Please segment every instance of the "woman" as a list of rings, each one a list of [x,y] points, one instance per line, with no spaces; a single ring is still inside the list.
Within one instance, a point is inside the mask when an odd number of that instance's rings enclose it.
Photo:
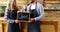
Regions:
[[[6,9],[4,17],[5,19],[8,23],[8,32],[20,32],[18,20],[16,19],[17,15],[17,14],[18,9],[16,5],[16,0],[14,0],[11,6],[11,3],[9,3]]]
[[[40,29],[40,21],[38,21],[42,18],[44,18],[44,11],[43,7],[40,3],[39,4],[37,0],[30,0],[28,4],[23,7],[22,11],[24,11],[24,10],[30,13],[30,23],[28,23],[28,32],[41,32]]]

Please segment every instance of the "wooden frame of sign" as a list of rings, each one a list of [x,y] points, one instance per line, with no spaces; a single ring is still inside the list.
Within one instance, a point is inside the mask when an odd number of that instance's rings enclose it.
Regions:
[[[21,22],[29,22],[30,17],[30,13],[26,12],[21,12],[17,13],[17,19]]]

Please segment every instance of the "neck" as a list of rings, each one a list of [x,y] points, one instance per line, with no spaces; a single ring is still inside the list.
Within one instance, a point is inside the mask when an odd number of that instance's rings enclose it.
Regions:
[[[34,2],[31,4],[36,4],[38,2]]]

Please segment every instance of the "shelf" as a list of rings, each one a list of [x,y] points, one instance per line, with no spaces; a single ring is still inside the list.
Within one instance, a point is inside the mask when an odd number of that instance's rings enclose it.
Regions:
[[[3,0],[5,1],[1,0],[0,1],[0,6],[7,6],[8,0]]]
[[[60,1],[43,1],[46,3],[50,3],[48,4],[52,3],[50,4],[56,3],[60,3]]]
[[[60,9],[43,9],[46,11],[60,11]]]

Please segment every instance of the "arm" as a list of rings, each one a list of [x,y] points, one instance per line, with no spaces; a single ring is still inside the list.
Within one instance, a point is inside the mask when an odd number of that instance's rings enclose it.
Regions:
[[[43,18],[44,18],[44,9],[42,5],[38,5],[41,7],[38,8],[40,13],[39,17],[36,17],[35,20],[39,20]]]
[[[13,20],[8,18],[8,14],[9,10],[8,12],[9,7],[7,6],[4,16],[4,20],[8,22],[9,23],[13,23],[15,21]]]

